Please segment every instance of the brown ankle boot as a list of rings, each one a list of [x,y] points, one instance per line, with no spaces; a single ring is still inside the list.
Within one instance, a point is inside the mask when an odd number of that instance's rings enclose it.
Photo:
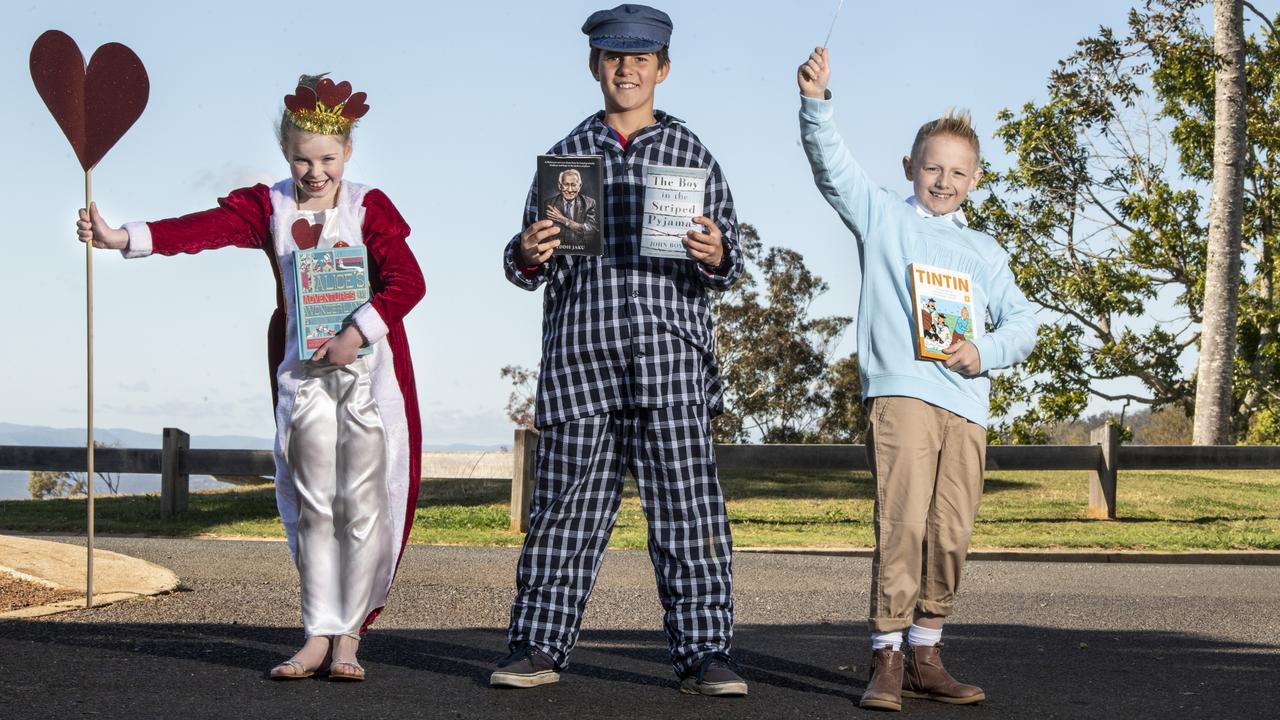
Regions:
[[[902,687],[902,695],[906,697],[927,699],[957,705],[977,703],[985,700],[985,693],[980,687],[958,683],[944,668],[940,658],[941,644],[934,646],[911,647],[907,662]]]
[[[890,647],[886,647],[873,651],[867,687],[860,701],[860,708],[896,711],[900,711],[903,683],[904,654]]]

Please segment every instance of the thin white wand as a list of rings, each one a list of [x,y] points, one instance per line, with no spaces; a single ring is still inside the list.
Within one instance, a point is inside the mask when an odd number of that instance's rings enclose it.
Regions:
[[[839,3],[832,21],[827,35],[822,47],[828,47],[830,39],[844,3],[844,0],[839,0]]]

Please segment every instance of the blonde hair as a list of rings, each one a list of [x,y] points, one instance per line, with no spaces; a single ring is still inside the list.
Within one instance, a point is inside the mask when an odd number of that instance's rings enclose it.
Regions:
[[[276,133],[281,149],[286,150],[287,139],[292,131],[301,129],[293,121],[289,109],[285,108],[282,112],[281,118]],[[322,79],[330,73],[322,73],[318,75],[310,75],[304,74],[298,77],[297,85],[307,87],[314,91]],[[341,138],[344,145],[351,140],[351,128],[336,136]]]
[[[977,134],[972,125],[970,112],[966,109],[950,107],[937,119],[927,122],[921,126],[917,133],[911,149],[911,159],[916,159],[925,141],[933,137],[948,135],[969,143],[980,163],[980,142]]]

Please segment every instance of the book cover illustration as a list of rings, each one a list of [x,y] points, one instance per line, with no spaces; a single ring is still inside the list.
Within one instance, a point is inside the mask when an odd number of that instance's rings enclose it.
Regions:
[[[661,166],[647,166],[646,170],[641,237],[641,256],[684,259],[690,257],[682,241],[689,230],[705,231],[703,227],[694,223],[692,218],[703,214],[705,191],[708,172],[705,168]]]
[[[294,251],[295,295],[297,306],[298,349],[300,358],[308,361],[318,348],[343,329],[353,311],[369,300],[370,294],[366,248],[362,246],[345,246]],[[361,347],[358,354],[362,356],[372,352],[371,347]]]
[[[949,357],[944,351],[959,336],[971,341],[980,336],[983,320],[974,307],[971,277],[966,273],[912,262],[909,266],[914,313],[915,339],[915,357],[921,360],[945,360]]]
[[[603,255],[601,228],[603,221],[603,157],[598,155],[540,155],[537,160],[538,220],[551,219],[560,229],[560,233],[554,237],[562,242],[554,251],[554,255]]]

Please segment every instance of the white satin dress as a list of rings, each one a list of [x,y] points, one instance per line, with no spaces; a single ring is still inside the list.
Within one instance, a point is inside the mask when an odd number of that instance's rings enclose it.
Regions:
[[[296,564],[300,575],[303,624],[307,636],[332,635],[357,635],[367,615],[385,601],[385,579],[394,572],[395,557],[385,551],[390,540],[389,503],[386,481],[386,433],[372,390],[372,381],[364,357],[346,366],[307,362],[294,402],[285,447],[297,498],[297,535]],[[324,225],[318,247],[331,247],[341,239],[336,210],[312,212],[299,211],[299,216]]]

